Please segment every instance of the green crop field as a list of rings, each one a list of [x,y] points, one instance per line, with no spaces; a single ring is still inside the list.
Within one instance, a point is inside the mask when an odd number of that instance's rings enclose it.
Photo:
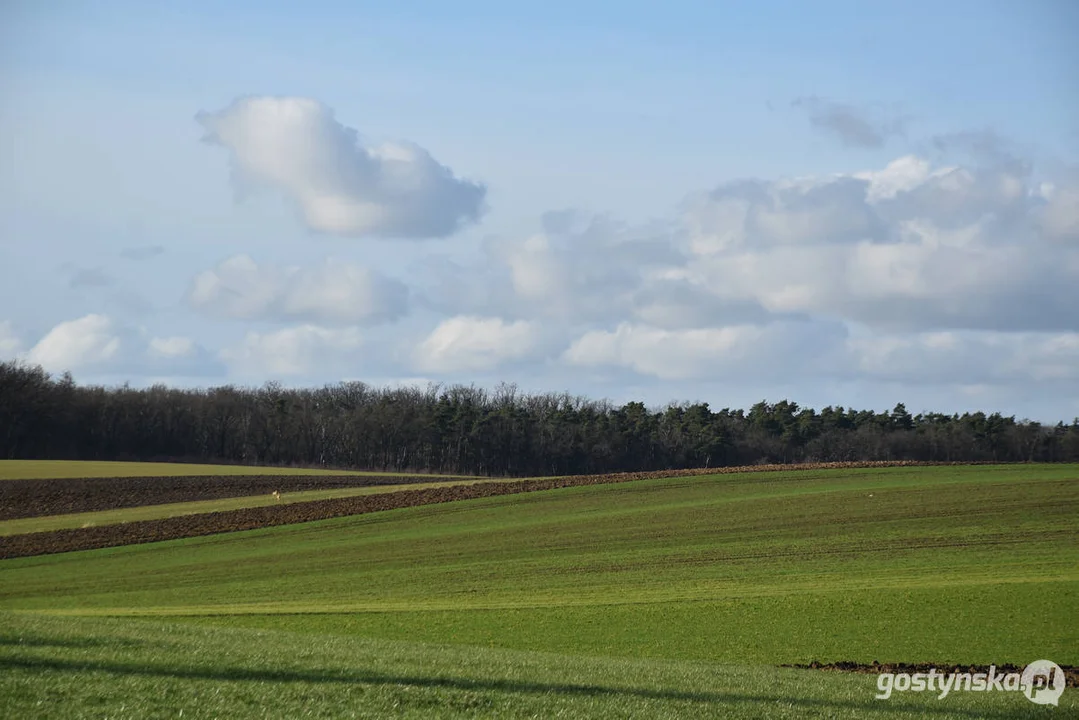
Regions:
[[[389,476],[396,475],[417,475],[422,473],[365,472],[357,471],[236,465],[221,465],[174,463],[103,461],[16,460],[0,460],[0,479],[72,478],[149,477],[235,475],[365,475]],[[438,477],[465,477],[467,476],[439,475]]]
[[[982,693],[953,694],[941,701],[924,694],[895,695],[886,702],[869,699],[877,690],[871,676],[675,660],[633,659],[518,651],[476,646],[419,643],[340,635],[189,626],[160,622],[13,616],[0,636],[0,709],[17,718],[397,718],[461,717],[580,718],[766,718],[787,719],[853,717],[886,719],[931,717],[939,720],[1066,717],[1076,706],[1066,692],[1058,709],[1034,706],[1017,693],[991,695]]]
[[[1058,709],[1035,706],[1018,693],[907,693],[875,701],[875,676],[777,669],[776,664],[825,661],[1025,664],[1041,657],[1074,666],[1079,658],[1079,466],[1029,465],[817,471],[709,476],[582,487],[429,506],[240,533],[0,562],[0,716],[177,717],[255,717],[431,715],[575,717],[1065,717],[1079,709],[1079,690],[1066,690]]]

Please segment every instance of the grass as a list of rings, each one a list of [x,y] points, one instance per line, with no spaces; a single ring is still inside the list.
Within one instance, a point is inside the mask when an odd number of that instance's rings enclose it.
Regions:
[[[425,473],[404,473],[301,468],[175,463],[104,461],[20,460],[0,460],[0,480],[14,479],[141,477],[240,475],[341,475],[414,476]],[[468,477],[457,475],[439,475],[433,477]]]
[[[0,537],[26,533],[109,525],[138,521],[291,503],[418,489],[443,487],[489,481],[472,479],[463,479],[424,483],[410,483],[281,493],[279,501],[270,494],[265,494],[179,503],[171,503],[109,510],[14,519],[0,521]]]
[[[898,693],[887,701],[875,701],[875,677],[673,660],[601,658],[328,635],[180,625],[159,621],[13,616],[0,614],[0,710],[9,717],[210,718],[560,717],[579,718],[822,718],[829,717],[961,719],[1050,716],[1017,693],[954,693],[942,701],[929,694]],[[1054,715],[1063,716],[1078,706],[1066,692]]]
[[[0,709],[21,717],[31,699],[61,717],[87,706],[115,716],[121,700],[139,703],[138,717],[192,698],[205,703],[206,716],[263,716],[266,706],[286,717],[305,697],[310,715],[393,714],[548,716],[881,716],[1001,717],[1044,710],[1013,694],[953,695],[939,701],[926,694],[874,701],[874,677],[773,669],[776,664],[841,660],[896,662],[1026,663],[1042,657],[1079,665],[1079,466],[1030,465],[813,471],[652,480],[497,497],[209,537],[0,562],[0,629],[46,640],[0,646]],[[1077,692],[1068,690],[1061,705],[1075,709]]]

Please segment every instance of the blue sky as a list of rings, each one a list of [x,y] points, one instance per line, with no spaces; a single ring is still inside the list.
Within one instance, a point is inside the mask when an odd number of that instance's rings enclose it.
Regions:
[[[1079,97],[1078,4],[1044,0],[1031,2],[546,4],[466,3],[191,3],[164,7],[132,2],[5,3],[0,17],[0,354],[72,371],[80,381],[185,384],[365,381],[518,382],[522,387],[654,402],[701,399],[732,407],[785,396],[805,403],[952,410],[980,407],[1055,421],[1079,415],[1079,209]],[[572,208],[572,223],[553,220]]]

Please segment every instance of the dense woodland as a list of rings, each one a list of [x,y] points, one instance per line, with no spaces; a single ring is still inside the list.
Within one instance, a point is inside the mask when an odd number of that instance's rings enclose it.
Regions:
[[[257,389],[226,386],[203,390],[78,386],[66,375],[55,379],[37,367],[3,362],[0,366],[0,458],[166,460],[458,473],[504,476],[544,475],[723,466],[778,462],[880,460],[969,461],[1079,461],[1079,419],[1050,427],[997,414],[909,414],[901,403],[889,412],[828,407],[818,411],[787,401],[714,411],[706,403],[675,405],[653,410],[636,401],[621,406],[562,394],[525,395],[505,384],[492,391],[464,386],[382,389],[354,381],[315,389],[286,389],[273,383]]]

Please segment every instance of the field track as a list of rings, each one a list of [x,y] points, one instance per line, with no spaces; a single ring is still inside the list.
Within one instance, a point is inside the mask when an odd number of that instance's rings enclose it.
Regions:
[[[900,467],[941,464],[906,461],[883,462],[819,463],[792,465],[765,465],[687,470],[677,470],[486,482],[455,486],[419,489],[199,514],[94,527],[22,534],[0,538],[0,559],[48,554],[169,540],[306,522],[430,504],[578,486],[627,482],[645,479],[776,471]],[[193,487],[210,486],[226,478],[135,478],[144,487],[168,488],[168,484],[194,482]],[[273,489],[281,489],[283,480],[322,482],[327,478],[292,478],[272,477]],[[268,479],[256,476],[234,479],[247,484],[247,494],[253,494],[251,482],[262,483]],[[334,480],[371,482],[374,478],[347,477]],[[106,483],[123,483],[131,479],[94,479]],[[64,480],[57,483],[74,483],[76,488],[90,480]],[[190,496],[169,495],[177,501],[197,499]],[[393,482],[402,483],[401,476],[393,476]],[[422,476],[422,482],[430,482],[430,476]],[[390,478],[378,478],[389,484]],[[15,481],[6,481],[1,489]],[[260,492],[269,492],[264,485]]]

